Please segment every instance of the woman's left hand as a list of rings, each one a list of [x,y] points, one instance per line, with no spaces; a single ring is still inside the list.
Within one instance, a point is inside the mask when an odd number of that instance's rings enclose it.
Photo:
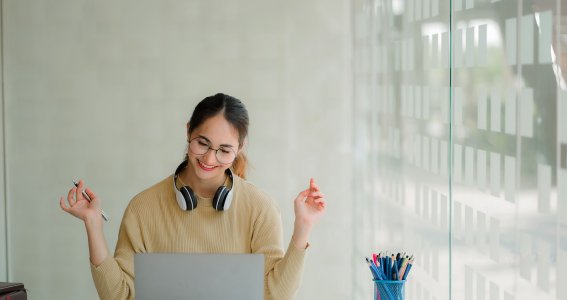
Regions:
[[[313,225],[324,215],[326,206],[325,195],[320,192],[319,186],[315,183],[314,179],[311,179],[309,188],[299,193],[294,202],[295,219],[293,239],[298,248],[303,249],[307,246],[308,237]]]
[[[299,222],[305,225],[310,227],[316,223],[320,218],[324,214],[326,205],[325,199],[325,195],[321,193],[319,187],[312,178],[310,181],[310,185],[309,188],[300,193],[295,200],[295,206],[294,204],[296,222]]]

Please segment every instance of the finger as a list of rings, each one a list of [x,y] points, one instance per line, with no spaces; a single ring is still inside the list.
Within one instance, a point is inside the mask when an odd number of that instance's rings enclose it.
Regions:
[[[320,192],[314,192],[312,193],[311,193],[307,196],[309,197],[316,198],[316,199],[320,198],[324,198],[325,196],[326,195]]]
[[[66,206],[65,201],[63,197],[60,197],[60,201],[59,202],[62,209],[63,210],[66,212],[68,212],[69,208]]]
[[[69,191],[68,195],[67,200],[69,204],[70,207],[73,207],[76,202],[74,196],[74,195],[76,191],[76,187],[74,187]]]
[[[315,182],[314,178],[311,178],[310,181],[310,188],[309,186],[310,191],[319,191],[319,187],[318,186]]]
[[[304,202],[311,206],[315,206],[322,201],[324,201],[324,197],[316,197],[308,196],[306,201]]]
[[[320,202],[316,202],[316,208],[320,210],[326,207],[327,203],[324,201],[318,201]]]
[[[326,208],[326,202],[324,201],[319,201],[321,202],[316,202],[311,206],[314,208],[318,210],[320,210],[324,208],[325,206]]]
[[[76,188],[76,198],[77,202],[84,199],[83,195],[82,194],[84,183],[84,181],[83,180],[79,180],[78,185]]]
[[[309,190],[303,190],[305,191],[301,191],[298,195],[295,200],[295,202],[304,202],[304,200],[307,196],[309,192]]]
[[[308,197],[306,202],[310,204],[314,204],[314,205],[321,202],[322,200],[323,202],[325,198],[323,197]]]
[[[91,189],[87,187],[85,190],[85,192],[91,201],[96,201],[98,200],[97,196]]]

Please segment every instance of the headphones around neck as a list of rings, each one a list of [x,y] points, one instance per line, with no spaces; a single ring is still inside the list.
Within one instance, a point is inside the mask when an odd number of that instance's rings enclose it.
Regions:
[[[174,175],[173,180],[173,185],[176,196],[177,201],[181,209],[185,211],[189,211],[195,209],[197,206],[197,199],[192,189],[188,186],[184,186],[178,189],[176,185],[176,180],[180,172],[188,165],[188,161],[184,160],[177,168]],[[232,200],[233,196],[233,192],[232,188],[230,189],[223,185],[218,188],[213,198],[213,202],[212,202],[214,209],[218,211],[222,211],[226,210],[230,207]],[[232,172],[229,167],[226,171],[232,183],[234,186],[234,181]]]

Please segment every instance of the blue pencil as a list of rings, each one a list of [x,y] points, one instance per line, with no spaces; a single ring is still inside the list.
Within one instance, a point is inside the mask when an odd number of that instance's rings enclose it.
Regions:
[[[380,280],[380,276],[379,276],[378,272],[375,271],[373,267],[372,262],[368,259],[370,258],[366,258],[367,263],[374,278],[374,280]]]
[[[390,280],[395,280],[394,275],[394,267],[396,260],[395,255],[393,254],[391,254],[391,258],[390,265],[388,266],[390,269]]]
[[[394,263],[392,269],[392,279],[390,280],[397,280],[398,276],[398,265],[397,260],[394,260]]]
[[[383,280],[387,280],[387,278],[382,268],[382,266],[376,266],[376,270],[377,270],[380,276]]]
[[[412,261],[409,263],[408,264],[403,277],[402,280],[406,280],[407,277],[412,267],[413,261]]]
[[[384,256],[384,264],[382,265],[382,269],[384,269],[384,274],[386,274],[386,278],[390,278],[390,276],[388,276],[388,256]]]

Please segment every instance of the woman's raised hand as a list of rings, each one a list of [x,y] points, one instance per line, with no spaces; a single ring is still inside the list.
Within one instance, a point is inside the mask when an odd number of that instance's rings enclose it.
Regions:
[[[83,190],[84,184],[83,180],[79,180],[78,187],[74,187],[70,189],[67,198],[67,203],[62,196],[60,199],[60,205],[63,210],[68,213],[84,221],[90,220],[101,220],[101,208],[99,200],[95,193],[89,188],[86,188],[85,192],[90,199],[90,201],[85,198],[81,191]]]
[[[294,230],[292,238],[297,248],[301,249],[305,249],[308,244],[309,235],[314,224],[324,215],[326,206],[325,195],[320,192],[319,186],[315,183],[314,178],[310,180],[309,188],[299,193],[294,202],[295,219]]]
[[[87,233],[90,259],[93,265],[98,266],[105,260],[108,255],[107,245],[103,230],[101,214],[101,208],[99,200],[95,193],[87,187],[85,191],[90,200],[90,201],[82,194],[84,183],[81,179],[76,187],[70,188],[67,198],[67,204],[62,196],[60,199],[60,207],[66,212],[84,221]]]
[[[326,205],[325,196],[320,190],[319,186],[315,182],[312,177],[310,180],[309,188],[301,192],[295,200],[295,204],[294,206],[295,210],[296,222],[299,222],[307,226],[311,226],[315,224],[320,218],[324,214]]]

